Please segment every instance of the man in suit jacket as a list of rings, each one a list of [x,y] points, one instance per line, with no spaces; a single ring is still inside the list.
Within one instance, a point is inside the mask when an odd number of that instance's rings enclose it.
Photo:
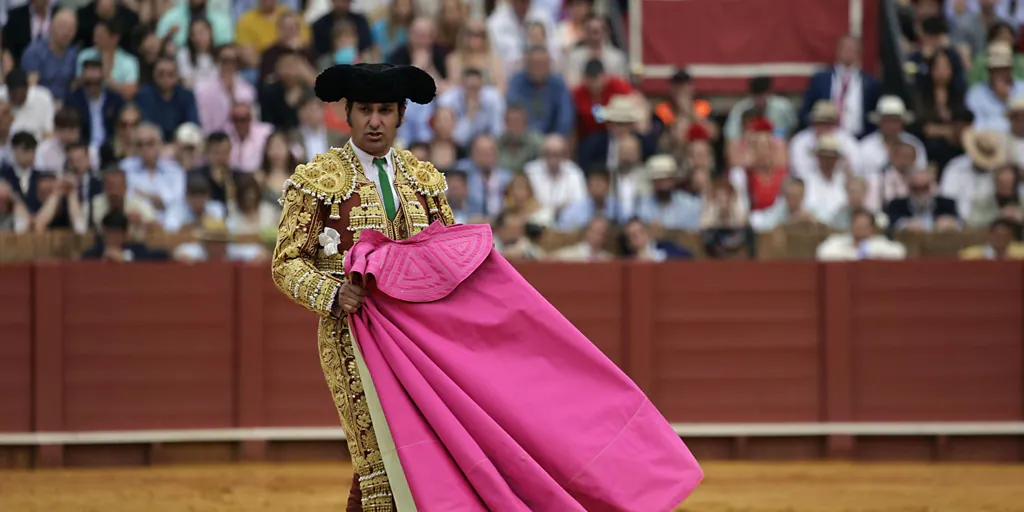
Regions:
[[[98,60],[90,60],[83,63],[80,81],[80,86],[69,94],[65,105],[77,111],[81,122],[81,137],[89,146],[99,148],[109,138],[114,134],[118,115],[126,103],[119,94],[108,88],[104,82],[102,63]],[[94,102],[98,102],[100,106],[99,114],[103,131],[97,134],[93,129],[92,112],[89,105]]]
[[[57,2],[48,0],[31,0],[25,5],[9,10],[7,22],[3,29],[0,45],[5,53],[9,53],[16,66],[20,64],[21,57],[25,50],[33,41],[47,37],[47,32],[44,28],[44,24],[39,22],[43,19],[51,20],[58,7]]]
[[[636,125],[640,120],[641,111],[636,104],[633,96],[619,95],[611,98],[599,117],[606,124],[607,129],[592,134],[580,142],[579,149],[578,163],[583,170],[598,167],[612,168],[617,167],[618,144],[625,136],[631,133],[640,140],[644,160],[656,153],[656,142],[653,138],[640,133],[635,130]],[[615,161],[609,161],[610,152]]]
[[[852,36],[843,36],[837,46],[837,56],[836,63],[828,68],[815,74],[810,80],[805,94],[800,116],[801,123],[805,126],[812,106],[819,100],[832,101],[839,109],[840,126],[859,138],[873,131],[874,127],[868,119],[868,113],[872,111],[880,95],[880,84],[876,78],[860,70],[860,40]]]
[[[33,168],[38,143],[35,137],[27,132],[16,132],[11,139],[12,158],[0,166],[0,180],[7,181],[13,191],[25,205],[29,212],[34,215],[42,205],[38,195],[39,182],[43,175]]]
[[[950,198],[938,195],[932,171],[928,170],[921,170],[912,173],[908,180],[909,193],[907,197],[898,198],[891,201],[886,208],[886,213],[890,220],[890,226],[893,231],[909,230],[924,231],[937,231],[960,230],[961,222],[957,212],[956,202]]]

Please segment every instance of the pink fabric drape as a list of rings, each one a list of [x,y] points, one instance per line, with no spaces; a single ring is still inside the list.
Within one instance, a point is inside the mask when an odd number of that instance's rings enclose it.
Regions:
[[[346,269],[354,279],[363,279],[371,289],[363,308],[349,321],[374,383],[417,509],[422,512],[519,511],[655,512],[672,510],[693,491],[703,477],[700,467],[678,435],[637,386],[535,290],[494,250],[489,226],[445,226],[435,223],[413,238],[397,242],[367,230],[346,257]]]

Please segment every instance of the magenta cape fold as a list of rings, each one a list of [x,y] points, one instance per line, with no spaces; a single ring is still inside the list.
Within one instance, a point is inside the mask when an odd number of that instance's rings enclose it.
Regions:
[[[489,226],[445,226],[435,223],[413,238],[397,242],[367,229],[346,256],[345,267],[352,277],[370,282],[371,290],[362,309],[349,320],[375,387],[417,509],[421,512],[516,511],[660,512],[674,509],[694,490],[704,475],[682,440],[637,386],[531,286],[494,249]]]

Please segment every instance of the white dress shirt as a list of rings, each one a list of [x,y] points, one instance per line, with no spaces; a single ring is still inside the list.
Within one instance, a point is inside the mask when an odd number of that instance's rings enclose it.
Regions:
[[[833,219],[840,210],[847,205],[846,178],[839,168],[835,169],[830,177],[825,177],[816,165],[814,170],[804,177],[806,194],[802,206],[805,211],[810,213],[823,223]]]
[[[874,107],[863,105],[863,85],[859,69],[842,66],[836,66],[832,81],[831,99],[840,108],[840,123],[842,128],[855,135],[861,135],[864,130],[863,115],[866,109]],[[844,78],[847,86],[843,88]]]
[[[19,107],[11,105],[11,112],[14,118],[10,131],[11,135],[22,130],[29,133],[36,137],[37,141],[41,141],[54,131],[54,122],[55,108],[53,96],[48,89],[37,85],[33,85],[28,87],[28,92],[24,104]],[[0,101],[10,102],[7,86],[3,84],[0,88]]]
[[[789,153],[790,175],[799,178],[804,178],[806,174],[817,167],[817,157],[815,152],[817,147],[817,136],[813,128],[809,127],[795,134],[789,144]],[[840,151],[844,158],[855,171],[860,168],[859,151],[859,144],[856,138],[844,129],[839,128],[832,131],[840,145]]]
[[[540,204],[557,210],[582,199],[587,196],[587,189],[586,180],[582,171],[573,161],[563,160],[557,173],[552,175],[544,159],[536,159],[524,165],[524,171],[530,181],[535,198]]]
[[[861,140],[859,151],[860,168],[854,167],[854,172],[861,176],[868,176],[879,173],[884,170],[890,159],[882,134],[877,131]],[[908,142],[916,148],[915,164],[917,169],[925,169],[927,165],[927,155],[925,147],[919,138],[907,132],[899,134],[900,139]]]
[[[968,219],[975,205],[992,197],[995,192],[995,185],[992,173],[988,172],[980,173],[975,170],[973,163],[968,155],[962,155],[950,161],[944,170],[940,184],[940,194],[950,198],[956,202],[958,212],[961,219]]]
[[[349,143],[363,168],[363,172],[367,179],[376,185],[379,194],[384,198],[379,179],[379,172],[377,166],[372,162],[376,157],[360,149],[350,139]],[[394,185],[395,177],[394,150],[392,148],[385,156],[385,167],[396,209],[400,207],[401,203],[399,195]]]

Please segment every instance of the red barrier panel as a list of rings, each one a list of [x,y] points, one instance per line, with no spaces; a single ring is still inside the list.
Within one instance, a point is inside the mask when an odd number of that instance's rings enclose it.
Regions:
[[[715,423],[905,421],[1023,421],[1024,412],[1024,267],[1021,263],[918,261],[893,263],[718,262],[570,264],[524,263],[516,266],[525,278],[647,392],[671,421]],[[105,430],[337,426],[339,422],[317,361],[316,316],[294,304],[274,287],[266,267],[243,265],[112,265],[92,263],[39,263],[33,266],[0,266],[0,432],[55,432]],[[766,439],[735,444],[701,440],[697,452],[725,456],[776,456],[783,453],[883,456],[1022,458],[1024,445],[1019,438],[944,438],[940,446],[894,444],[882,437],[863,441],[831,435],[825,447],[820,438],[795,442]],[[116,461],[169,460],[179,452],[122,450]],[[38,464],[63,464],[64,448],[44,445],[37,452]],[[265,442],[243,442],[242,457],[276,457]],[[85,463],[100,456],[101,447],[76,447],[69,463]],[[225,446],[224,457],[237,453]]]
[[[43,268],[39,275],[56,286],[35,289],[63,314],[51,316],[37,310],[43,321],[60,324],[63,374],[54,379],[63,383],[63,403],[46,404],[60,410],[53,413],[61,416],[61,430],[104,430],[228,427],[235,424],[234,340],[235,336],[235,270],[231,265],[140,265],[68,264]]]
[[[641,328],[629,341],[634,355],[628,370],[671,421],[749,422],[816,421],[820,419],[821,396],[819,364],[820,357],[819,298],[821,291],[817,266],[800,263],[697,262],[691,264],[637,265],[630,268],[632,321]]]
[[[32,271],[31,265],[0,265],[0,431],[32,431]]]

